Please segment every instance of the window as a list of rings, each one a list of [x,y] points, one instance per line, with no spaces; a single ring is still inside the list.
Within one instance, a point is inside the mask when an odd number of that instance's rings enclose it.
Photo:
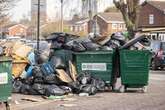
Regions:
[[[78,26],[75,26],[75,32],[79,31],[78,30]]]
[[[73,27],[71,25],[70,27],[70,31],[73,31]]]
[[[112,23],[114,24],[112,24],[112,29],[117,29],[117,24]]]
[[[20,32],[23,33],[24,29],[23,31],[23,28],[20,28]]]
[[[80,25],[79,27],[79,31],[82,31],[82,27]]]
[[[123,24],[123,29],[126,30],[126,26],[127,25]]]
[[[84,30],[86,30],[87,24],[84,24],[83,29]]]
[[[149,16],[149,24],[154,24],[154,16],[155,15],[151,14]]]
[[[123,24],[119,24],[119,29],[122,29],[123,28]]]

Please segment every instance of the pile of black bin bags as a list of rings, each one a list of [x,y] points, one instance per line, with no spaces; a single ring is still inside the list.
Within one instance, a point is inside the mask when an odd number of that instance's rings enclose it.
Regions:
[[[98,34],[91,34],[86,37],[81,37],[83,38],[76,36],[69,36],[68,34],[64,33],[52,33],[47,39],[48,42],[51,42],[52,45],[51,46],[52,49],[62,49],[71,50],[75,52],[93,51],[98,50],[106,50],[123,49],[128,49],[137,50],[146,49],[150,44],[150,42],[146,35],[138,34],[136,34],[134,38],[130,40],[121,32],[116,32],[118,33],[115,33],[110,36],[102,36]]]
[[[55,95],[64,95],[70,93],[77,93],[75,94],[84,93],[88,93],[89,95],[93,95],[97,93],[97,92],[104,91],[106,86],[105,82],[97,77],[93,76],[87,71],[81,72],[83,73],[78,73],[76,80],[71,82],[67,83],[61,80],[60,79],[57,75],[57,69],[61,69],[63,70],[70,76],[69,66],[68,68],[69,63],[64,61],[61,57],[57,56],[56,55],[54,51],[57,50],[63,49],[68,50],[74,52],[95,51],[98,50],[108,50],[129,49],[139,49],[141,45],[146,46],[150,44],[149,40],[144,35],[142,36],[137,36],[133,39],[129,41],[127,41],[128,39],[121,33],[116,33],[111,36],[105,37],[95,34],[90,35],[87,37],[83,38],[65,33],[53,33],[48,37],[47,41],[52,43],[51,44],[51,50],[49,56],[47,56],[43,58],[42,55],[43,52],[37,53],[34,54],[37,56],[35,61],[40,63],[33,65],[28,65],[25,70],[26,71],[28,75],[24,75],[27,77],[21,77],[14,79],[13,80],[13,92],[15,93],[19,93],[33,95],[42,95],[46,96]],[[30,66],[31,67],[31,71],[29,73],[29,71]],[[49,60],[44,60],[47,59]]]
[[[100,79],[90,75],[90,73],[86,72],[84,72],[78,75],[77,79],[75,82],[67,83],[63,82],[56,76],[56,72],[49,74],[45,74],[42,70],[42,69],[36,66],[33,70],[33,75],[30,77],[26,79],[18,78],[13,80],[13,92],[16,93],[20,93],[28,95],[45,95],[43,96],[58,95],[56,96],[64,95],[69,93],[73,93],[77,94],[82,93],[88,93],[89,95],[93,95],[100,91],[104,91],[105,87],[105,85],[104,81]]]
[[[59,69],[61,69],[65,71],[68,76],[70,76],[70,73],[68,65],[64,63],[63,59],[58,56],[56,56],[52,54],[49,61],[38,65],[34,65],[31,71],[32,71],[31,75],[27,75],[26,77],[21,76],[18,78],[13,79],[13,92],[15,93],[19,93],[29,95],[39,95],[48,96],[53,95],[58,96],[67,94],[72,93],[78,94],[81,93],[88,93],[89,95],[93,95],[100,91],[103,91],[105,87],[105,85],[104,81],[100,79],[90,75],[90,73],[85,71],[81,73],[77,76],[76,81],[73,81],[68,83],[63,81],[58,77],[56,76],[58,75],[56,70]]]

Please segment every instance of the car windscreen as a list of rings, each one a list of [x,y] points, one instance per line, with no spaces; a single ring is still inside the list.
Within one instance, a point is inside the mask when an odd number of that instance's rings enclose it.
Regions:
[[[153,52],[155,52],[159,51],[160,47],[160,41],[151,41],[151,48]]]

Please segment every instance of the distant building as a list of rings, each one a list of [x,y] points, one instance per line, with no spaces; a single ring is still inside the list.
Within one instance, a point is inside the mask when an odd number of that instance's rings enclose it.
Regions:
[[[11,36],[15,36],[26,37],[27,33],[27,27],[21,24],[18,24],[14,25],[10,27],[6,30],[8,30],[8,35]]]
[[[139,31],[144,32],[142,33],[146,33],[150,35],[151,35],[151,39],[158,40],[165,40],[165,1],[147,1],[143,3],[141,7],[139,19],[138,26]]]
[[[94,16],[94,21],[98,21],[97,22],[97,28],[99,29],[96,29],[100,31],[99,32],[101,35],[108,34],[108,35],[113,33],[122,31],[126,31],[126,28],[125,23],[123,19],[122,14],[118,12],[110,12],[106,13],[100,13]],[[91,31],[95,29],[92,29],[96,27],[91,28],[90,24],[91,25],[92,25],[91,20],[88,24],[88,32],[93,32]],[[92,22],[94,23],[96,22]]]
[[[80,18],[76,19],[73,19],[69,21],[68,22],[67,24],[69,28],[69,31],[75,34],[79,33],[77,34],[87,35],[88,33],[88,23],[89,19],[87,18]]]
[[[41,23],[45,23],[45,22],[47,19],[47,0],[40,0],[40,17]],[[39,0],[31,0],[31,20],[37,21],[38,5],[37,7],[38,1]]]

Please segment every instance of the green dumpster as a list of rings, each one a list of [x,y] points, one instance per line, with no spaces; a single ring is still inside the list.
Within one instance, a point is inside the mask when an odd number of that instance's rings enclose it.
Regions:
[[[86,51],[88,52],[74,53],[73,54],[73,60],[76,66],[76,67],[78,74],[82,72],[83,71],[88,71],[94,76],[100,78],[106,82],[107,84],[111,84],[112,80],[111,81],[112,77],[113,61],[113,51]]]
[[[121,79],[122,87],[120,89],[121,92],[123,92],[128,88],[142,88],[143,92],[146,92],[148,83],[149,73],[150,57],[151,56],[149,51],[145,50],[121,50],[120,53],[120,69]]]
[[[69,63],[68,62],[69,60],[72,61],[72,51],[63,49],[58,50],[56,49],[53,50],[53,55],[57,56],[57,57],[61,58],[64,63],[65,65],[66,63],[67,68]]]
[[[12,59],[5,57],[0,57],[0,102],[5,102],[7,107],[8,107],[9,107],[7,102],[11,99],[12,87],[12,73],[11,75],[12,69]],[[8,109],[10,108],[6,108]]]

